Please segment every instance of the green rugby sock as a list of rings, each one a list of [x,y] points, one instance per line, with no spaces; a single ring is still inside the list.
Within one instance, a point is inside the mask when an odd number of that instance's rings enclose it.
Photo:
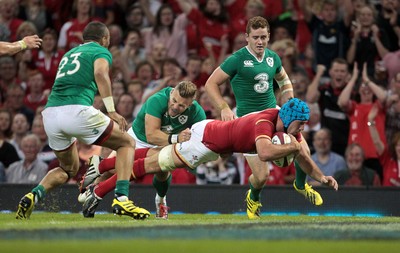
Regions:
[[[262,190],[262,188],[260,189],[253,188],[255,187],[249,182],[251,192],[250,193],[250,198],[255,201],[259,201],[260,199],[260,194]]]
[[[40,201],[45,197],[46,191],[44,187],[45,186],[39,185],[38,185],[34,188],[33,188],[31,192],[35,195],[35,203],[36,203]]]
[[[169,186],[172,180],[172,175],[171,173],[167,179],[168,180],[162,181],[157,180],[156,176],[153,177],[153,185],[155,188],[157,192],[158,196],[162,198],[165,197],[169,188]]]
[[[118,180],[116,183],[115,193],[116,197],[125,196],[129,197],[129,184],[130,184],[129,180]]]
[[[306,174],[301,168],[299,164],[295,161],[294,163],[296,171],[295,184],[297,189],[301,189],[301,190],[305,189],[305,184],[307,175]]]

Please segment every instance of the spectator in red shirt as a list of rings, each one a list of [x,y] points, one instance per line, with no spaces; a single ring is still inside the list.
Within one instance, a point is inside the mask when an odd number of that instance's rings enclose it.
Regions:
[[[200,91],[200,88],[204,86],[209,76],[208,74],[202,71],[202,60],[199,56],[195,55],[192,55],[188,57],[188,60],[185,69],[186,77],[185,75],[184,80],[192,81],[197,87]]]
[[[265,5],[262,0],[230,0],[226,1],[227,11],[229,12],[230,22],[231,29],[229,37],[232,44],[236,36],[240,33],[244,33],[246,30],[246,26],[249,19],[256,16],[263,16],[265,9]]]
[[[58,42],[58,47],[67,51],[83,42],[82,33],[87,24],[92,21],[97,21],[101,20],[92,16],[92,11],[93,5],[91,0],[75,0],[73,7],[73,12],[74,14],[72,19],[71,19],[63,25],[60,31],[60,36]]]
[[[16,34],[18,27],[22,24],[23,20],[16,17],[17,12],[18,4],[16,0],[2,0],[0,6],[0,24],[1,24],[5,25],[8,29],[10,33],[9,37],[10,41],[15,41],[17,36],[16,35]]]
[[[27,85],[29,89],[29,93],[25,95],[24,102],[25,105],[33,111],[35,112],[39,106],[43,106],[46,104],[47,100],[47,96],[43,93],[44,83],[43,75],[40,71],[36,70],[32,70],[28,75]]]
[[[355,63],[352,77],[339,96],[337,102],[339,106],[347,115],[350,122],[350,126],[348,140],[348,144],[356,142],[363,148],[365,155],[365,166],[375,169],[382,177],[382,169],[378,160],[378,156],[377,151],[369,134],[369,131],[367,123],[368,114],[375,103],[383,103],[386,99],[386,91],[373,82],[369,80],[367,73],[367,64],[364,62],[363,73],[363,78],[361,84],[359,85],[357,95],[359,96],[359,100],[351,98],[358,75],[358,67]],[[385,121],[386,115],[385,110],[381,108],[379,115],[376,119],[377,128],[381,139],[386,144],[385,131]]]
[[[47,10],[51,13],[51,17],[52,23],[54,27],[57,31],[59,31],[64,23],[68,21],[70,13],[71,13],[72,7],[74,1],[70,1],[50,0],[43,0],[44,4],[45,5]]]
[[[400,187],[400,132],[395,133],[391,139],[389,145],[385,145],[376,127],[376,119],[380,109],[380,105],[376,104],[372,108],[368,115],[369,129],[372,140],[379,156],[379,160],[383,168],[383,175],[382,186],[393,186]]]
[[[45,82],[44,89],[50,91],[53,85],[56,76],[59,63],[61,59],[64,54],[63,50],[57,48],[57,34],[55,30],[51,29],[46,29],[41,36],[43,41],[41,49],[32,51],[32,59],[31,68],[35,68],[41,72],[43,76]]]
[[[190,1],[186,0],[177,0],[183,12],[187,14],[188,18],[192,23],[196,25],[196,30],[198,35],[197,39],[199,44],[198,45],[198,54],[203,57],[209,56],[208,50],[206,49],[205,44],[208,43],[212,45],[212,50],[216,59],[218,59],[220,54],[221,46],[221,40],[225,34],[225,36],[229,35],[230,31],[229,24],[229,19],[226,11],[224,7],[223,1],[219,0],[209,0],[205,1],[205,4],[200,7],[195,4],[193,0]],[[188,38],[189,42],[192,39]]]

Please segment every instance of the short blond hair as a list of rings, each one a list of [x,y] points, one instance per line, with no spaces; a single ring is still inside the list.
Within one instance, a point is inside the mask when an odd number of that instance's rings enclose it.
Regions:
[[[197,94],[197,87],[193,82],[185,80],[178,83],[175,88],[178,92],[181,97],[184,98],[195,98]]]

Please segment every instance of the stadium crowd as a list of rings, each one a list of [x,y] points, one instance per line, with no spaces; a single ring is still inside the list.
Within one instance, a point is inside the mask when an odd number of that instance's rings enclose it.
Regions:
[[[400,186],[400,91],[400,2],[396,0],[282,0],[108,0],[104,1],[88,0],[61,1],[55,0],[0,0],[0,41],[18,41],[26,36],[38,34],[43,41],[40,49],[26,49],[13,56],[7,55],[0,56],[0,183],[26,183],[37,184],[48,171],[58,166],[56,157],[48,145],[41,116],[64,53],[82,42],[82,30],[90,21],[101,21],[108,26],[111,37],[109,50],[114,58],[111,71],[112,89],[116,111],[127,120],[129,128],[148,98],[166,87],[173,87],[183,80],[192,81],[198,88],[197,99],[208,119],[221,119],[219,108],[214,108],[204,87],[210,75],[230,55],[246,45],[246,23],[251,17],[262,16],[269,20],[271,32],[268,47],[278,54],[293,86],[294,96],[308,102],[311,111],[310,119],[303,134],[313,154],[312,158],[327,176],[334,176],[341,185]],[[195,175],[182,168],[173,171],[172,184],[246,184],[251,171],[242,154],[235,154],[199,166]],[[107,157],[112,151],[98,146],[78,143],[80,170],[70,183],[79,182],[87,168],[87,160],[94,155]],[[269,162],[270,172],[267,184],[293,184],[295,169],[293,164],[283,169]],[[235,100],[229,81],[219,87],[223,97],[230,108],[235,108]],[[105,112],[102,99],[99,95],[95,100],[94,107]],[[135,183],[152,184],[153,176],[147,176]],[[278,91],[278,83],[273,87]],[[276,95],[279,104],[279,91]]]

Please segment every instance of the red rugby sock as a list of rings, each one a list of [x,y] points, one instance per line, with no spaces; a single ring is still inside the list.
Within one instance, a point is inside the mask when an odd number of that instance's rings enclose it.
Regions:
[[[135,154],[134,156],[135,160],[139,159],[144,158],[146,157],[147,153],[150,149],[151,148],[140,148],[135,150]]]
[[[106,194],[114,189],[115,189],[116,185],[117,178],[117,174],[114,174],[113,176],[106,180],[99,183],[96,187],[94,191],[97,196],[101,198],[103,198]]]
[[[134,162],[133,171],[134,176],[135,174],[136,179],[138,179],[142,177],[146,174],[144,166],[144,158],[142,158],[137,160]]]
[[[114,169],[116,160],[116,157],[112,157],[110,158],[106,158],[101,161],[99,165],[99,170],[100,174],[104,174],[103,173],[112,169]]]

